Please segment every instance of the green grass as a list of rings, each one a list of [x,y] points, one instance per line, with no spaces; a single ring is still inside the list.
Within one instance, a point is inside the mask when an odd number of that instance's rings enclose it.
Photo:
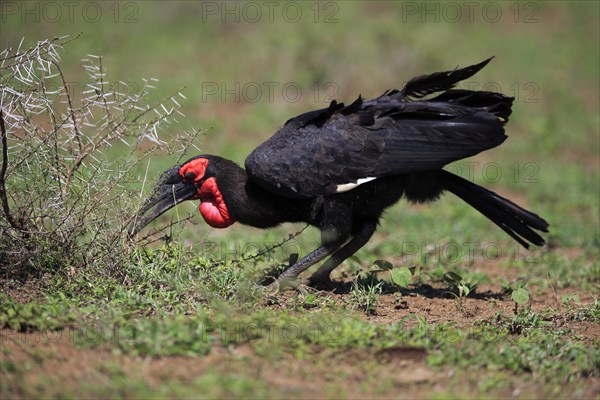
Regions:
[[[375,324],[363,318],[375,312],[375,305],[381,295],[383,282],[358,284],[345,299],[331,299],[325,294],[294,295],[275,308],[266,306],[269,301],[247,284],[249,277],[235,264],[209,269],[206,261],[180,250],[165,248],[156,251],[126,272],[128,284],[111,281],[57,281],[50,283],[56,292],[41,299],[21,304],[4,295],[0,309],[0,324],[13,330],[30,333],[52,331],[49,338],[68,334],[79,349],[110,349],[128,357],[164,357],[175,356],[202,357],[224,347],[231,349],[249,345],[255,355],[267,361],[290,357],[317,363],[322,362],[324,352],[339,355],[358,349],[384,350],[404,345],[426,349],[428,365],[434,370],[458,368],[465,380],[471,373],[484,374],[490,394],[504,385],[497,375],[526,376],[547,386],[556,388],[599,375],[598,346],[585,346],[569,327],[561,327],[563,320],[600,324],[600,302],[582,308],[571,298],[563,299],[568,309],[559,312],[550,308],[537,312],[525,307],[515,314],[499,312],[467,329],[455,322],[431,323],[420,317],[408,316],[392,323]],[[191,393],[217,383],[232,385],[227,391],[214,395],[253,396],[273,392],[247,374],[232,376],[209,372],[181,387],[182,393]],[[96,365],[112,384],[105,393],[124,393],[128,396],[144,395],[148,389],[146,380],[131,380],[117,366],[105,372],[107,365],[101,363]],[[3,360],[2,371],[14,393],[43,394],[44,390],[29,392],[18,376],[27,373],[27,367]],[[84,385],[70,388],[73,392],[56,392],[55,396],[102,393],[100,388],[89,382]],[[171,395],[177,394],[168,382],[162,382],[160,390]],[[42,352],[32,356],[42,362],[52,356]],[[179,262],[174,262],[173,251],[180,251]],[[229,290],[223,290],[223,282],[229,282]]]
[[[271,252],[250,260],[240,259],[272,246],[303,227],[289,224],[266,232],[237,225],[225,231],[209,229],[197,214],[196,205],[184,205],[153,224],[161,227],[192,212],[197,223],[174,227],[165,241],[130,248],[122,264],[89,266],[60,259],[60,249],[41,252],[36,279],[4,276],[0,296],[1,398],[155,397],[258,398],[295,397],[391,397],[401,388],[414,397],[581,397],[597,395],[590,388],[600,375],[600,344],[593,327],[599,324],[600,229],[599,98],[598,5],[594,3],[536,2],[537,23],[514,23],[510,2],[498,2],[504,17],[497,23],[488,23],[477,13],[473,21],[421,23],[420,16],[409,16],[401,3],[337,3],[336,23],[314,23],[306,2],[302,19],[294,25],[278,17],[273,23],[221,22],[218,17],[203,21],[199,2],[139,3],[134,24],[114,23],[109,16],[94,25],[77,16],[73,22],[35,22],[10,14],[0,26],[3,47],[16,45],[25,36],[25,46],[47,37],[84,32],[81,37],[65,46],[61,65],[75,88],[85,77],[79,60],[90,53],[101,55],[111,78],[139,85],[141,77],[159,77],[153,97],[159,100],[185,86],[181,123],[170,126],[165,139],[192,126],[205,132],[193,141],[200,151],[218,154],[242,163],[247,153],[290,117],[327,104],[333,87],[337,100],[352,101],[359,93],[370,98],[418,74],[470,64],[495,54],[493,62],[469,82],[483,85],[493,83],[517,98],[507,131],[509,139],[499,148],[475,157],[474,180],[547,218],[551,225],[546,248],[526,251],[462,201],[449,195],[432,204],[412,208],[404,201],[388,210],[374,238],[334,275],[354,283],[345,295],[308,291],[269,296],[253,286],[266,271],[286,265],[292,253],[305,254],[319,242],[318,232],[311,228]],[[277,89],[271,101],[265,93],[255,102],[205,92],[214,83],[230,88],[264,82],[295,83],[304,93],[297,102],[287,101]],[[380,260],[387,260],[393,268],[412,268],[409,284],[395,285],[387,272],[368,272]],[[146,193],[162,171],[177,162],[177,156],[158,155],[150,160]],[[403,347],[425,351],[422,361],[385,361],[377,355]],[[433,373],[424,384],[398,383],[398,371],[417,371],[416,365]],[[133,160],[142,153],[117,145],[104,155],[107,160]],[[523,287],[531,298],[524,304],[514,304],[509,293]],[[141,168],[130,192],[138,194],[146,171]],[[486,173],[492,161],[501,168],[500,180]],[[56,350],[48,350],[56,337],[69,338]],[[82,361],[69,370],[62,364],[81,356]],[[162,371],[147,371],[148,365],[165,362]],[[468,177],[466,164],[458,163],[460,174]],[[102,4],[105,17],[112,11]]]

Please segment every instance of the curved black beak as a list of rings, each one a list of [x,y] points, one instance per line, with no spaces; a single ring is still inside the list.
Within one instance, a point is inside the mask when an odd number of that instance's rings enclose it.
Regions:
[[[175,166],[164,172],[161,176],[151,196],[145,200],[143,205],[131,223],[128,229],[128,233],[131,237],[136,234],[141,230],[149,223],[174,206],[186,200],[193,199],[197,194],[197,186],[193,183],[182,183],[179,174],[179,166]]]

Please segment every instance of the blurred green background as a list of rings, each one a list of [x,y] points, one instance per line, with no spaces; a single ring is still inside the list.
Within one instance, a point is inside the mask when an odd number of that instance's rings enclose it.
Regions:
[[[237,259],[279,242],[302,227],[288,224],[265,232],[239,224],[224,231],[207,227],[191,202],[163,215],[151,228],[166,226],[185,211],[193,213],[196,225],[173,230],[175,246],[137,246],[122,265],[101,261],[82,267],[55,258],[65,253],[40,251],[44,268],[60,268],[60,274],[23,283],[17,280],[0,281],[0,327],[26,341],[8,336],[0,356],[0,398],[104,398],[193,397],[234,398],[344,397],[363,398],[393,396],[436,398],[575,398],[597,395],[597,338],[600,243],[600,6],[598,1],[392,1],[286,2],[277,1],[222,2],[168,1],[46,1],[24,2],[0,0],[0,46],[27,49],[38,41],[65,35],[80,36],[63,47],[61,68],[76,97],[87,78],[80,59],[100,55],[110,78],[140,88],[144,77],[159,79],[151,95],[156,103],[185,86],[180,125],[167,125],[163,141],[193,127],[204,132],[193,143],[203,152],[222,155],[242,164],[247,154],[293,116],[337,101],[352,102],[359,94],[370,99],[391,88],[400,88],[412,76],[470,65],[494,55],[494,61],[460,88],[498,90],[516,98],[504,145],[447,167],[543,216],[551,224],[547,247],[527,251],[461,200],[447,194],[434,204],[409,207],[403,200],[387,211],[373,239],[341,267],[355,282],[351,293],[333,297],[328,292],[300,292],[275,298],[254,294],[254,270],[286,264],[291,253],[305,254],[316,247],[320,235],[312,228],[265,256],[242,263],[213,263],[214,259]],[[381,283],[358,286],[360,275],[381,258],[398,267],[417,267],[410,291],[377,293]],[[146,192],[162,171],[177,162],[177,156],[163,152],[150,159]],[[444,276],[456,272],[477,296],[457,297]],[[144,153],[113,146],[105,157],[128,165]],[[525,306],[513,305],[508,293],[525,287],[533,299]],[[64,329],[62,346],[72,340],[78,347],[49,347],[62,332],[45,333],[45,329]],[[236,326],[252,336],[236,343],[228,328]],[[378,312],[371,316],[360,310],[368,301]],[[310,334],[286,337],[287,326]],[[138,191],[146,171],[131,186]],[[198,340],[202,329],[208,329],[208,340]],[[127,246],[110,246],[115,254]],[[105,251],[101,241],[90,246]],[[205,359],[186,357],[210,353]],[[222,363],[228,355],[235,364]],[[28,299],[32,292],[42,299]]]
[[[85,78],[80,60],[88,54],[101,55],[111,79],[136,84],[143,77],[158,78],[156,100],[183,87],[188,100],[184,103],[182,123],[169,129],[207,129],[196,144],[203,152],[220,154],[241,163],[249,152],[288,119],[304,111],[322,107],[332,100],[351,102],[359,93],[369,99],[390,88],[400,88],[407,80],[416,75],[473,64],[491,56],[497,56],[489,66],[466,83],[472,88],[498,90],[516,97],[514,112],[507,130],[509,139],[499,148],[472,159],[480,164],[475,170],[475,179],[542,214],[552,225],[551,236],[559,246],[598,248],[600,146],[599,135],[599,2],[554,1],[550,2],[375,2],[203,2],[181,1],[157,2],[1,2],[1,47],[31,46],[38,40],[65,35],[82,36],[67,45],[62,55],[64,71],[71,83]],[[424,229],[435,230],[431,241],[454,234],[465,240],[470,236],[507,240],[500,230],[490,234],[489,224],[455,199],[444,199],[440,204],[411,210],[404,205],[394,207],[380,232],[422,241]],[[176,161],[168,156],[151,161],[150,176],[155,176]],[[500,180],[491,179],[483,167],[490,161],[497,162],[503,174]],[[248,230],[237,230],[231,237],[248,235]],[[482,229],[464,230],[472,226]],[[460,170],[465,175],[464,163]]]

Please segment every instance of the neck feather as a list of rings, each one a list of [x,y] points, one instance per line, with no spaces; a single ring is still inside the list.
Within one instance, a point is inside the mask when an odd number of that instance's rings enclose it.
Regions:
[[[292,199],[277,195],[261,187],[249,179],[245,170],[230,160],[221,159],[216,169],[216,182],[231,216],[240,223],[251,226],[262,228],[272,227],[285,222],[311,222],[311,201],[306,199]]]

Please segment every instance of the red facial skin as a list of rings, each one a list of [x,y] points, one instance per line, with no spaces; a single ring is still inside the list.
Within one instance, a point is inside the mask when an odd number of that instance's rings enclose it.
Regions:
[[[195,199],[200,199],[201,203],[199,207],[199,211],[208,225],[215,228],[225,228],[235,223],[235,219],[231,217],[218,187],[217,182],[215,177],[211,177],[201,182],[204,176],[209,160],[202,158],[197,158],[182,166],[179,173],[184,182],[194,182],[198,188],[198,193]]]

